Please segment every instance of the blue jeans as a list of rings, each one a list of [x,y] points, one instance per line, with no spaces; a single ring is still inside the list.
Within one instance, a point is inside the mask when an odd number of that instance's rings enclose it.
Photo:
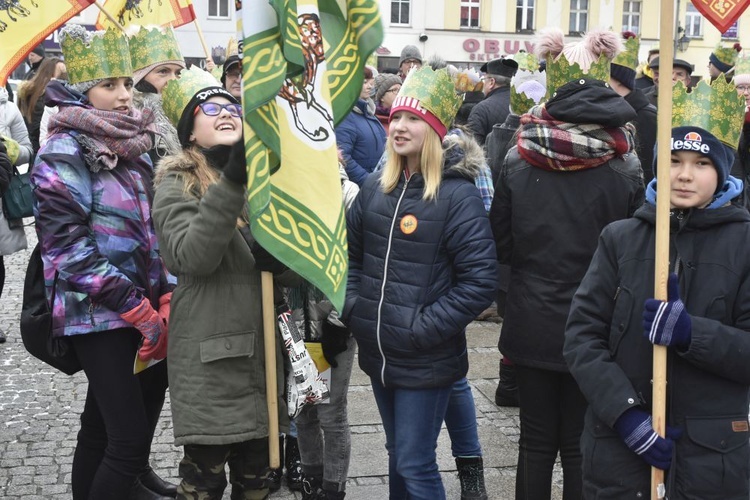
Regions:
[[[375,378],[371,378],[374,395],[381,417],[386,436],[386,447],[389,458],[389,500],[445,500],[445,494],[436,459],[437,440],[453,386],[430,389],[410,389],[386,388]]]
[[[445,422],[451,441],[452,453],[454,457],[481,457],[482,454],[477,431],[476,409],[471,389],[465,377],[453,384],[445,417]]]

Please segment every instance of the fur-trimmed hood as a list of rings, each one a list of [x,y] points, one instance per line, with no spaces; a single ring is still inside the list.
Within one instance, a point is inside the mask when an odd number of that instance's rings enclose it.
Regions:
[[[203,197],[210,186],[218,181],[220,177],[220,170],[212,166],[204,153],[194,148],[179,151],[175,154],[165,156],[156,166],[154,178],[154,185],[156,189],[168,174],[175,173],[182,179],[186,193],[190,193],[199,199]]]
[[[471,134],[460,128],[456,128],[448,131],[443,141],[444,155],[444,176],[458,176],[467,178],[473,181],[478,177],[481,169],[485,163],[484,153],[482,148]]]

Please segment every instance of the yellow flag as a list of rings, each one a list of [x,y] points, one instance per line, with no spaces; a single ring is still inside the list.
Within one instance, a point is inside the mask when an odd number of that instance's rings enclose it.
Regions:
[[[120,25],[124,27],[131,24],[135,24],[143,26],[154,25],[165,26],[170,25],[177,27],[193,21],[196,18],[191,0],[146,0],[107,0],[103,5],[104,9],[117,20]],[[114,27],[112,22],[101,12],[96,21],[97,29],[106,29],[110,27]]]
[[[20,65],[31,51],[56,29],[88,6],[94,3],[94,0],[57,0],[53,1],[33,0],[16,0],[10,8],[7,16],[0,16],[0,85],[4,86],[8,77],[16,67]]]

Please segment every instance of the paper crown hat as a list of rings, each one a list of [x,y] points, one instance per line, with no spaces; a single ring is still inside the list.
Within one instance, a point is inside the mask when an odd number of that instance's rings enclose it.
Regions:
[[[709,56],[709,61],[720,71],[724,73],[729,72],[736,63],[739,53],[743,49],[739,43],[735,43],[732,47],[725,47],[719,44]]]
[[[734,69],[735,78],[739,75],[750,75],[750,56],[744,56],[739,57],[735,65],[735,71]]]
[[[581,41],[565,44],[563,32],[557,28],[548,28],[541,33],[536,48],[536,54],[541,58],[546,59],[547,99],[560,87],[568,82],[585,77],[608,82],[610,77],[610,61],[623,50],[623,46],[620,35],[610,31],[598,30],[588,32]]]
[[[212,87],[222,87],[221,83],[210,73],[195,66],[191,66],[190,70],[183,70],[180,75],[180,78],[169,81],[162,91],[162,104],[165,114],[172,124],[177,127],[183,112],[195,95],[202,90]]]
[[[510,108],[512,113],[518,115],[526,114],[534,105],[538,104],[544,100],[544,94],[540,94],[540,89],[546,88],[546,72],[539,71],[538,60],[533,54],[524,54],[523,59],[529,64],[523,70],[519,61],[519,69],[515,76],[511,79],[510,98]]]
[[[745,101],[744,97],[739,96],[733,83],[728,82],[723,78],[718,78],[711,84],[702,79],[689,93],[681,81],[673,87],[672,127],[690,126],[699,127],[709,132],[726,145],[733,149],[738,147],[745,111]]]
[[[513,59],[518,63],[518,70],[517,74],[522,71],[528,71],[532,72],[539,71],[539,60],[537,56],[533,53],[522,51],[520,51],[513,55]]]
[[[412,69],[408,74],[391,108],[391,117],[396,111],[407,110],[421,116],[438,134],[442,139],[455,116],[462,102],[462,96],[457,93],[455,83],[447,68],[434,70],[427,65],[417,69]]]
[[[61,47],[65,60],[69,82],[73,84],[101,79],[123,77],[129,77],[133,74],[127,38],[121,30],[109,28],[105,31],[89,32],[79,25],[70,25],[61,31]]]
[[[183,57],[171,26],[164,29],[157,27],[141,27],[129,38],[129,47],[132,66],[134,70],[139,70],[157,63],[172,61],[182,61]]]
[[[631,69],[635,71],[639,65],[638,56],[640,45],[640,41],[636,34],[631,32],[623,32],[622,34],[624,41],[624,50],[615,56],[615,57],[612,61],[613,64],[617,64]]]

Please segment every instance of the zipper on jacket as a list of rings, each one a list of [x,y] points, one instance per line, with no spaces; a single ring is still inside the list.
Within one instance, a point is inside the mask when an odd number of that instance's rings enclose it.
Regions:
[[[383,277],[380,293],[381,293],[377,311],[376,336],[380,353],[383,361],[381,371],[381,384],[386,387],[384,376],[386,364],[386,360],[382,346],[380,335],[382,308],[384,300],[384,294],[387,278],[388,266],[394,229],[400,205],[406,191],[410,177],[405,176],[405,182],[401,193],[397,202],[390,227],[388,241],[384,260]]]
[[[93,301],[90,301],[88,312],[89,313],[92,324],[92,326],[96,326],[96,324],[94,314],[94,306]]]

